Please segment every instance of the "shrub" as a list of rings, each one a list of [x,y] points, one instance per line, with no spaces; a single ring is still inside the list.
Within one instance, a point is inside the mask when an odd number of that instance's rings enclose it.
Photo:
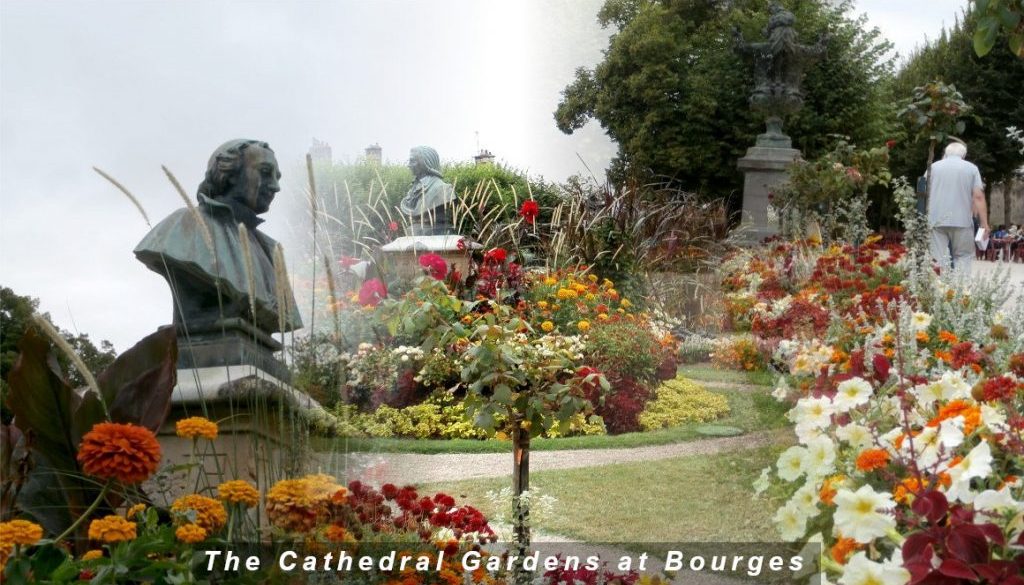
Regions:
[[[593,323],[588,335],[584,351],[592,365],[605,374],[617,388],[620,380],[630,379],[642,384],[654,381],[657,369],[663,360],[663,347],[655,335],[640,323],[633,320],[624,319],[620,320],[598,321]]]
[[[648,387],[630,378],[615,381],[613,390],[607,395],[604,402],[596,410],[603,420],[609,434],[621,434],[640,430],[639,417],[653,394]]]
[[[649,402],[638,418],[640,427],[646,431],[677,426],[689,422],[708,422],[716,419],[729,412],[728,400],[724,397],[708,391],[693,381],[681,376],[664,383],[655,390],[655,399]]]
[[[723,338],[716,340],[712,357],[714,366],[723,369],[730,369],[744,371],[755,371],[765,369],[768,359],[762,352],[757,340],[750,334]]]

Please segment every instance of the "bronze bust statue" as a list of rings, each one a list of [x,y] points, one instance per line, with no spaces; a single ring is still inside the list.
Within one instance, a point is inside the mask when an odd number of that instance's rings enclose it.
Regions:
[[[439,156],[435,149],[425,146],[417,146],[410,151],[409,167],[415,178],[414,183],[400,203],[399,209],[409,220],[411,235],[434,235],[453,234],[454,230],[451,224],[452,206],[455,200],[454,188],[442,179]]]
[[[198,340],[224,349],[225,340],[233,336],[254,347],[241,353],[281,349],[271,337],[272,333],[300,329],[303,324],[290,291],[281,307],[273,259],[277,242],[258,230],[260,215],[267,212],[279,188],[280,171],[273,151],[266,142],[239,138],[223,144],[210,157],[205,177],[198,190],[196,212],[186,208],[175,211],[152,229],[134,249],[135,256],[149,268],[163,276],[170,286],[174,300],[173,318],[180,338],[195,346]],[[217,356],[194,356],[191,366],[220,365],[245,358],[212,359]],[[243,233],[239,228],[239,223],[247,227]],[[190,358],[183,349],[182,359]],[[247,246],[241,241],[247,236]]]

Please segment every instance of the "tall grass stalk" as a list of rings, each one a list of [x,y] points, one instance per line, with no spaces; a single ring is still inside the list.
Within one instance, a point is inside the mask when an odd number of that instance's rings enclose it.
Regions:
[[[107,173],[100,169],[94,166],[92,167],[94,171],[111,183],[125,195],[131,201],[142,216],[147,226],[152,227],[146,211],[138,200],[129,190]]]
[[[96,395],[102,407],[105,417],[109,420],[110,414],[102,392],[94,376],[87,366],[66,340],[48,320],[38,313],[33,313],[32,318],[34,323],[70,361],[82,376],[88,386]]]

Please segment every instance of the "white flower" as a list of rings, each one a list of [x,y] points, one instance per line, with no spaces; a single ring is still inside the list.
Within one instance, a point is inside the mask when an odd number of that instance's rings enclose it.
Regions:
[[[807,518],[797,507],[788,503],[777,510],[773,519],[782,538],[788,541],[794,541],[799,539],[804,536],[806,529],[806,522]]]
[[[790,388],[784,376],[781,375],[776,386],[771,395],[778,401],[784,401],[787,397],[790,391]]]
[[[999,491],[989,489],[982,492],[974,499],[973,505],[975,510],[988,511],[999,513],[1005,509],[1016,510],[1024,510],[1024,504],[1013,499],[1010,493],[1009,487],[1005,486]]]
[[[982,441],[973,449],[956,465],[949,468],[948,472],[950,476],[951,483],[946,493],[949,498],[967,503],[971,503],[976,495],[970,489],[970,479],[987,476],[992,473],[992,460],[991,449],[987,441]]]
[[[927,330],[932,321],[931,315],[923,312],[914,312],[911,318],[911,326],[915,332],[921,332]]]
[[[797,403],[794,409],[790,411],[790,418],[797,424],[802,424],[818,428],[828,427],[831,423],[831,416],[834,410],[832,406],[831,401],[827,398],[802,398]]]
[[[938,440],[944,449],[948,452],[962,444],[964,439],[963,426],[964,428],[964,419],[962,415],[942,421],[939,426]]]
[[[1008,430],[1005,413],[1000,409],[991,406],[987,404],[981,404],[981,422],[992,431],[997,432],[1005,432]]]
[[[800,477],[805,471],[805,463],[807,456],[807,449],[799,446],[792,446],[781,454],[776,464],[778,469],[778,474],[781,479],[788,481],[793,481]]]
[[[846,565],[842,575],[838,581],[838,585],[903,585],[909,582],[911,576],[909,572],[898,564],[892,563],[877,563],[868,559],[864,551],[859,551],[852,556]]]
[[[969,398],[971,388],[959,372],[946,371],[940,379],[923,386],[918,386],[914,389],[922,406],[928,406],[937,400],[946,401],[961,398]]]
[[[867,427],[855,423],[851,423],[838,428],[836,435],[840,440],[844,441],[859,450],[867,447],[872,444],[872,435]]]
[[[837,393],[833,400],[833,404],[836,411],[842,413],[861,405],[867,403],[873,392],[873,389],[870,383],[859,377],[854,377],[839,384],[837,388]]]
[[[754,494],[759,495],[768,489],[770,482],[770,468],[764,468],[758,478],[753,482]]]
[[[895,505],[889,493],[878,493],[869,485],[864,485],[855,492],[845,489],[839,490],[834,498],[836,509],[834,516],[835,526],[840,533],[863,544],[869,543],[876,538],[882,536],[896,525],[895,518],[884,511],[892,509]]]
[[[819,491],[816,487],[814,482],[808,481],[805,485],[795,492],[789,503],[795,506],[801,513],[810,518],[818,515],[819,511],[817,505],[820,500]]]
[[[804,469],[809,477],[821,477],[834,471],[836,454],[834,444],[828,436],[822,435],[811,440],[807,446],[807,453],[804,465]]]

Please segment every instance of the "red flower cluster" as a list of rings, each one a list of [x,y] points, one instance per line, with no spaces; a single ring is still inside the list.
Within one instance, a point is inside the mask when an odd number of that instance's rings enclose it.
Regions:
[[[433,278],[437,280],[443,280],[448,272],[448,266],[446,261],[440,255],[430,253],[420,256],[418,260],[420,266],[426,269],[427,273]]]
[[[984,357],[982,353],[974,349],[974,345],[970,342],[961,342],[950,348],[950,353],[952,357],[951,362],[951,366],[955,369],[959,369],[968,366],[973,366],[981,363]]]
[[[523,202],[523,203],[519,211],[520,216],[522,217],[528,222],[532,224],[534,223],[539,214],[539,206],[535,200],[530,199]]]
[[[486,264],[503,264],[507,258],[507,252],[502,248],[493,248],[484,254],[483,261]]]
[[[385,284],[379,278],[373,278],[364,282],[359,292],[358,299],[361,306],[377,306],[381,301],[387,297],[387,289]]]
[[[545,572],[543,585],[596,585],[603,583],[622,585],[635,585],[639,579],[639,573],[635,571],[623,574],[617,574],[605,569],[606,564],[603,563],[601,570],[591,570],[583,566],[576,568],[569,568],[565,562],[559,562],[558,568]],[[561,555],[555,557],[561,559]]]
[[[998,376],[985,381],[981,387],[981,398],[986,401],[1012,400],[1020,390],[1024,390],[1024,385],[1006,376]]]
[[[338,262],[343,270],[347,270],[360,262],[359,258],[348,256],[342,256]]]

